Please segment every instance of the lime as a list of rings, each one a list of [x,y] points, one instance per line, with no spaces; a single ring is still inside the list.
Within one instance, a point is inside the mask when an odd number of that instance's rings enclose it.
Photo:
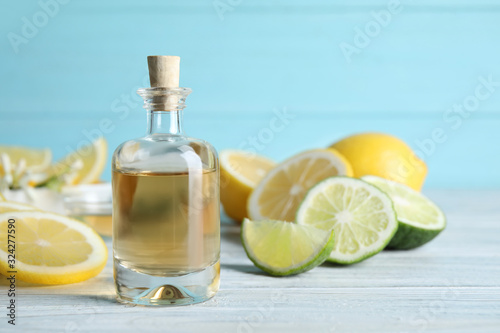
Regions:
[[[305,226],[283,221],[273,220],[251,221],[245,218],[242,225],[241,233],[242,243],[249,259],[258,267],[271,275],[280,276],[286,276],[301,273],[309,270],[323,263],[328,257],[334,245],[334,234],[332,230],[326,231],[309,226]]]
[[[298,224],[311,226],[326,230],[335,229],[335,245],[327,260],[333,262],[341,264],[350,264],[359,262],[376,254],[385,248],[397,230],[398,225],[392,202],[389,196],[376,187],[358,179],[345,177],[334,177],[323,180],[310,190],[298,209],[296,220]]]
[[[399,227],[397,232],[387,247],[397,249],[412,249],[420,246],[428,242],[437,236],[446,227],[446,219],[444,213],[434,203],[419,192],[399,183],[374,176],[365,176],[362,179],[376,186],[388,194],[393,201],[399,223]]]

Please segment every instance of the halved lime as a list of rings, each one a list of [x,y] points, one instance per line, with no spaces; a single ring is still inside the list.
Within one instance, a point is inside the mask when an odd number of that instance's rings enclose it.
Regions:
[[[273,220],[252,221],[244,218],[241,230],[241,237],[244,248],[250,260],[258,267],[271,275],[280,276],[286,276],[301,273],[309,270],[323,263],[328,257],[334,245],[334,235],[333,230],[323,230],[308,226],[303,226],[289,222]]]
[[[327,260],[333,262],[341,264],[350,264],[362,261],[378,253],[385,248],[397,230],[398,225],[392,202],[389,196],[376,187],[358,179],[345,177],[331,177],[319,183],[309,191],[298,210],[296,220],[298,224],[311,226],[326,230],[335,229],[335,245]]]
[[[365,176],[362,179],[376,186],[389,195],[393,202],[396,212],[399,225],[398,231],[388,245],[389,248],[400,249],[412,249],[420,246],[428,242],[437,236],[446,226],[446,219],[444,214],[438,206],[422,194],[402,184],[374,176]]]

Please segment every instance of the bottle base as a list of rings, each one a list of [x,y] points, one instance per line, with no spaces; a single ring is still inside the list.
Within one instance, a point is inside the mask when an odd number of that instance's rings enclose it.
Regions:
[[[117,294],[117,300],[122,303],[149,306],[177,306],[194,304],[206,301],[213,297],[219,289],[220,273],[220,265],[218,261],[202,270],[178,276],[158,276],[142,273],[128,268],[121,263],[118,259],[114,258],[114,275]]]

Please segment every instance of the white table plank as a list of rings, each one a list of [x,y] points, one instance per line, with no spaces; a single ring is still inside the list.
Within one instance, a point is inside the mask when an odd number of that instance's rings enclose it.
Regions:
[[[350,332],[354,331],[393,332],[498,332],[500,328],[500,191],[440,191],[427,193],[445,210],[449,221],[448,228],[431,243],[413,251],[386,251],[360,264],[344,267],[326,264],[311,271],[297,276],[282,278],[270,277],[254,267],[245,255],[239,240],[239,226],[224,220],[222,231],[221,289],[215,298],[205,303],[187,307],[157,308],[121,305],[115,302],[111,260],[99,276],[83,283],[60,286],[36,286],[18,282],[16,329],[25,332],[87,332],[130,332],[139,330],[189,332],[193,331],[214,332],[274,332],[282,330],[289,332]],[[1,292],[0,307],[7,304],[6,292]],[[3,317],[0,327],[2,331],[10,326]],[[2,281],[3,290],[7,282]]]

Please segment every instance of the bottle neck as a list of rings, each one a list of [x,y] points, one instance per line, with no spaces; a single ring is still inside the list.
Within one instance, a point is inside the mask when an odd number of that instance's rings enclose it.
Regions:
[[[147,134],[150,135],[161,134],[180,135],[184,134],[182,127],[182,120],[183,112],[182,110],[164,111],[156,111],[148,110],[148,123]]]
[[[148,135],[156,135],[160,134],[167,135],[183,135],[182,122],[183,109],[185,108],[185,102],[186,98],[191,92],[191,88],[172,88],[154,87],[152,88],[140,88],[137,92],[144,100],[144,108],[148,110],[148,122],[147,131]]]

